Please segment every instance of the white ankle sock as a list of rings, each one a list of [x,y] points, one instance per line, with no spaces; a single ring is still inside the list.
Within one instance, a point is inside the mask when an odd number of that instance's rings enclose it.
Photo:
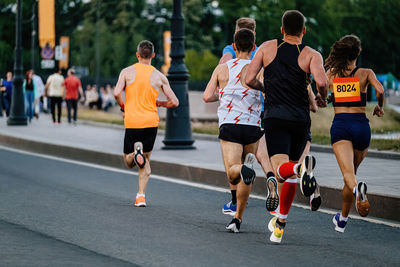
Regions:
[[[141,194],[137,193],[136,198],[141,196],[145,197],[145,194]]]
[[[344,221],[347,222],[348,218],[349,217],[343,217],[341,213],[340,215],[339,221],[340,219],[340,221]]]
[[[298,169],[301,164],[299,163],[298,163],[294,165],[293,170],[294,174],[297,175],[298,175]]]

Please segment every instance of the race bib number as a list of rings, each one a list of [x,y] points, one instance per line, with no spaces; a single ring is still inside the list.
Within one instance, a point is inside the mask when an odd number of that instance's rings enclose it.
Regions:
[[[361,101],[361,95],[360,90],[359,77],[348,77],[346,78],[334,78],[333,81],[333,90],[334,94],[335,102],[356,102]]]

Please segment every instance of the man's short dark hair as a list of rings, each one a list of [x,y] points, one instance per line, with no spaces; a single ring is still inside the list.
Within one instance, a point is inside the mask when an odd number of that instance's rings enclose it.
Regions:
[[[253,48],[255,40],[254,34],[251,30],[247,29],[241,29],[235,33],[234,38],[235,45],[237,50],[241,52],[251,52]]]
[[[137,51],[139,54],[141,58],[147,59],[151,58],[154,52],[154,46],[151,42],[147,40],[143,40],[138,44]]]
[[[300,36],[305,26],[305,19],[302,13],[297,10],[288,10],[283,14],[282,19],[282,26],[285,33],[289,35],[296,36]]]

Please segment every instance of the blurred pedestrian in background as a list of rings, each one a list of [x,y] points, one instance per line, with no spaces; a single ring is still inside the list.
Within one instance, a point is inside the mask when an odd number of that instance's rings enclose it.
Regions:
[[[32,71],[28,70],[25,75],[25,79],[23,85],[23,90],[25,95],[26,111],[26,115],[28,119],[30,123],[34,115],[34,107],[35,91],[37,91],[36,85],[32,77],[33,76]]]
[[[110,84],[106,85],[105,90],[102,86],[103,90],[101,93],[102,99],[102,107],[106,113],[110,107],[114,106],[115,102],[113,93],[110,85],[108,85]]]
[[[35,110],[34,116],[38,119],[41,108],[40,110],[40,100],[43,96],[44,95],[45,87],[43,82],[40,76],[36,75],[33,69],[31,70],[32,74],[32,78],[36,86],[37,90],[35,91],[34,102],[34,112]]]
[[[75,76],[75,71],[72,67],[70,70],[69,68],[67,75],[69,76],[65,79],[64,83],[65,87],[65,98],[67,106],[68,119],[68,123],[71,123],[71,109],[73,109],[73,123],[76,124],[77,118],[77,105],[79,98],[80,97],[84,97],[83,91],[80,79]]]
[[[6,78],[2,83],[0,86],[0,90],[2,93],[3,108],[4,108],[6,112],[6,114],[7,118],[10,114],[11,100],[12,92],[13,80],[12,82],[13,77],[12,72],[7,72],[6,77]],[[1,113],[3,112],[1,109]]]
[[[86,95],[86,103],[89,107],[91,109],[94,107],[92,106],[97,106],[99,110],[100,108],[101,110],[101,106],[99,106],[99,94],[98,94],[96,85],[93,85],[89,90],[87,89],[85,93]]]
[[[45,87],[45,90],[46,94],[50,99],[51,112],[53,121],[54,124],[58,123],[59,125],[61,122],[61,106],[63,98],[64,92],[64,78],[61,74],[61,69],[58,69],[56,72],[48,77]],[[57,122],[56,119],[55,109],[57,105]]]

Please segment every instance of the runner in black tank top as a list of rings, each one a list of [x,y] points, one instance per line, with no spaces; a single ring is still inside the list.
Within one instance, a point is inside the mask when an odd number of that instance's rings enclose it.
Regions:
[[[310,123],[307,81],[309,73],[313,75],[319,94],[317,94],[317,103],[321,108],[326,106],[325,98],[327,94],[328,82],[323,66],[322,56],[314,50],[302,44],[302,38],[306,32],[304,16],[298,10],[291,10],[285,12],[282,18],[282,27],[283,41],[275,40],[268,41],[263,43],[249,66],[246,78],[247,85],[255,89],[265,91],[266,95],[264,122],[266,142],[272,165],[276,175],[283,184],[280,197],[279,218],[274,218],[269,221],[268,228],[272,233],[270,237],[271,241],[277,243],[281,242],[287,217],[294,198],[297,185],[297,177],[300,177],[300,187],[303,194],[308,197],[313,193],[316,187],[316,181],[313,175],[313,170],[315,166],[315,158],[307,155],[301,164],[297,164],[305,146],[308,127]],[[256,75],[264,66],[264,84],[257,82]]]
[[[278,50],[275,58],[269,65],[264,68],[264,85],[266,89],[266,100],[264,118],[278,118],[293,121],[310,122],[309,111],[309,103],[307,87],[308,86],[307,79],[309,78],[309,74],[303,71],[298,64],[298,57],[305,46],[304,44],[294,45],[287,43],[282,40],[278,40]]]

